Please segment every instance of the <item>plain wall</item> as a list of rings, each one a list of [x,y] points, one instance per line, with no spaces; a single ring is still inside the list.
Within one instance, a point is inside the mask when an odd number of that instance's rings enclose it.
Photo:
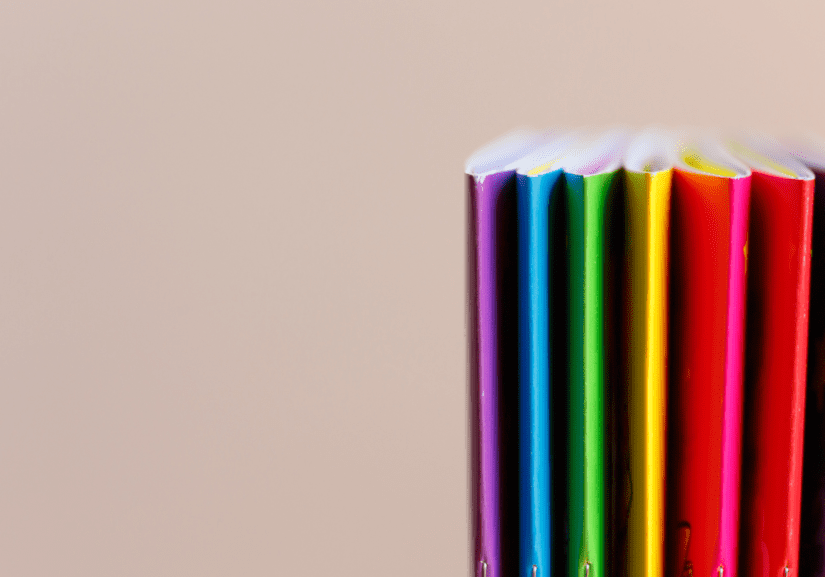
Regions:
[[[746,126],[777,131],[804,129],[825,132],[823,4],[815,2],[545,2],[371,1],[329,2],[36,1],[0,3],[0,574],[11,576],[413,575],[464,576],[469,573],[464,255],[465,227],[463,161],[476,147],[516,126],[618,122]]]

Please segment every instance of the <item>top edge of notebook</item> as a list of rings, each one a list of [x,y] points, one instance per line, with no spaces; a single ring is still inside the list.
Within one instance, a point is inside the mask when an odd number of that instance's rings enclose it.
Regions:
[[[747,178],[751,176],[751,169],[735,157],[724,146],[718,137],[707,134],[694,135],[688,134],[681,134],[677,137],[676,150],[676,162],[675,167],[681,170],[694,173],[733,179]]]
[[[556,138],[541,146],[514,163],[517,174],[532,176],[537,176],[561,169],[563,160],[573,144],[581,137],[581,131],[559,132]]]
[[[790,152],[777,141],[767,135],[756,133],[745,133],[726,139],[725,145],[733,154],[754,171],[765,173],[780,177],[801,180],[811,180],[815,178],[813,172],[801,162],[795,159]]]
[[[800,135],[787,138],[782,138],[781,142],[785,149],[795,158],[813,170],[821,171],[825,171],[825,140],[819,136],[814,134]]]
[[[623,166],[629,172],[653,174],[670,170],[677,164],[677,141],[675,132],[656,127],[643,130],[629,144],[624,157]]]
[[[632,135],[628,129],[620,127],[587,134],[571,145],[561,164],[566,173],[583,176],[589,176],[606,173],[613,172],[621,168],[624,153]]]
[[[559,131],[554,129],[541,130],[522,128],[510,132],[479,149],[468,158],[465,164],[465,173],[473,176],[482,178],[487,175],[506,170],[513,170],[512,164],[531,152],[537,147],[552,140],[557,136]]]

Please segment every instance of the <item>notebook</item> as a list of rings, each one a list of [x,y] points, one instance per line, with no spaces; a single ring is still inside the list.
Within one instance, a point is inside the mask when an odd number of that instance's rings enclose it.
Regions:
[[[624,161],[625,199],[625,281],[623,323],[627,337],[625,352],[623,389],[618,408],[622,414],[620,420],[626,427],[627,451],[619,451],[622,500],[618,528],[619,538],[626,530],[626,539],[618,543],[617,575],[662,575],[664,568],[664,529],[667,321],[668,245],[671,185],[676,148],[674,138],[663,131],[652,130],[641,134],[631,145]]]
[[[729,148],[752,169],[748,250],[748,293],[743,454],[740,548],[740,574],[749,577],[798,575],[799,534],[802,475],[806,369],[814,174],[765,138],[747,137],[729,143]]]
[[[501,288],[499,278],[503,264],[497,257],[507,231],[501,229],[509,222],[501,207],[504,198],[515,193],[515,169],[512,163],[549,139],[552,134],[520,129],[475,152],[467,162],[465,170],[468,195],[468,250],[468,289],[470,297],[469,319],[470,335],[470,386],[471,410],[474,416],[472,437],[473,447],[473,529],[475,536],[473,564],[478,577],[498,577],[502,576],[501,533],[499,404],[499,348],[500,314],[499,305]]]
[[[586,140],[574,146],[564,165],[569,232],[568,243],[569,265],[569,369],[568,529],[569,533],[568,574],[583,577],[608,576],[607,543],[607,485],[608,481],[606,396],[609,392],[606,378],[610,360],[604,353],[610,342],[610,317],[608,302],[612,294],[609,268],[615,261],[608,256],[614,244],[616,204],[621,183],[620,168],[628,134],[613,130],[594,140]]]
[[[669,576],[688,575],[717,576],[736,575],[738,534],[743,360],[748,216],[751,171],[715,145],[681,144],[674,171],[671,198],[669,305],[668,461],[667,516],[668,551],[665,574]]]
[[[799,557],[799,574],[812,577],[825,577],[825,457],[825,363],[825,270],[825,143],[810,139],[785,143],[795,156],[813,170],[816,177],[813,208],[810,298],[806,400],[805,409],[804,454]]]
[[[551,289],[550,276],[558,263],[551,263],[551,224],[557,220],[563,183],[561,161],[574,136],[570,134],[561,137],[517,162],[518,270],[519,376],[518,406],[519,410],[519,575],[549,576],[551,572],[552,511],[551,472],[551,387],[564,383],[551,383],[550,365],[557,360],[552,356],[550,328],[557,320],[554,311],[565,304]]]

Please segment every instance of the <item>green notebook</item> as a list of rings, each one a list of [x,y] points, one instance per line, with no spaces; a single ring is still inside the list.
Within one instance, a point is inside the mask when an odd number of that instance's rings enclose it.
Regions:
[[[570,301],[569,332],[569,373],[568,522],[569,540],[568,561],[568,577],[607,577],[607,538],[609,477],[606,435],[611,424],[606,411],[607,381],[606,352],[610,347],[608,311],[612,308],[607,301],[616,295],[611,294],[608,266],[612,265],[608,254],[618,187],[621,182],[619,174],[626,138],[624,133],[611,133],[597,142],[580,148],[587,151],[564,164],[568,211],[569,297]]]

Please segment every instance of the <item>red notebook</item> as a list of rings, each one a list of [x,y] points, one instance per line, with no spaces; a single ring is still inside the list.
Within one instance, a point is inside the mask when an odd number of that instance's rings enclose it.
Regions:
[[[778,147],[752,140],[730,144],[731,149],[752,169],[749,241],[747,332],[745,376],[740,553],[740,572],[745,577],[797,577],[798,572],[807,350],[814,176],[805,166],[780,152]]]
[[[813,211],[810,301],[808,345],[808,364],[806,394],[806,414],[802,501],[800,523],[799,574],[808,577],[825,577],[825,457],[825,364],[825,272],[825,143],[815,140],[788,142],[790,150],[814,172],[816,178]]]

